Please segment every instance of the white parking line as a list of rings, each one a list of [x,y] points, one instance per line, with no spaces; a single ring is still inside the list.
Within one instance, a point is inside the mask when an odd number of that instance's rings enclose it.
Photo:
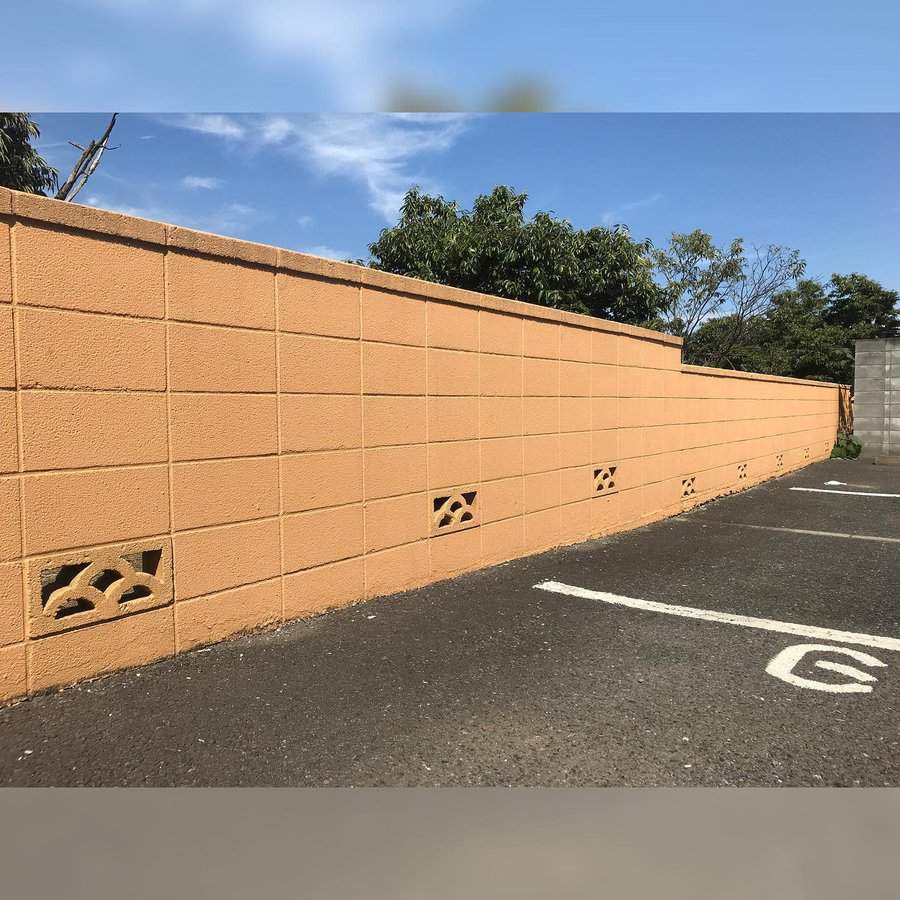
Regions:
[[[833,490],[829,489],[802,487],[792,487],[788,489],[792,491],[812,492],[832,494],[849,495],[872,497],[893,498],[900,498],[900,494],[851,491]]]
[[[879,542],[900,543],[900,538],[874,536],[811,530],[743,523],[723,522],[721,523],[714,523],[728,526],[772,531],[793,533],[814,536],[820,536]],[[704,522],[700,524],[708,524]]]
[[[900,652],[900,639],[845,631],[702,609],[631,598],[600,591],[596,591],[552,581],[547,581],[532,586],[536,589],[593,600],[598,600],[609,604],[682,617],[734,625],[849,644],[854,644]]]

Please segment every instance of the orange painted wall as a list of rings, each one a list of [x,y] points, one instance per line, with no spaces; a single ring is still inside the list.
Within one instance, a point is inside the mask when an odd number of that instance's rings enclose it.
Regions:
[[[655,332],[438,286],[326,260],[0,189],[0,698],[7,699],[186,650],[237,633],[427,583],[450,575],[655,520],[828,456],[838,423],[838,386],[682,366],[679,341]]]

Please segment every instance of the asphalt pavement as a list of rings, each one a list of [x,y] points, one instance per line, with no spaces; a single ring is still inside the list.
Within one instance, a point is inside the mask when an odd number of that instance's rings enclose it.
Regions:
[[[18,785],[900,785],[900,468],[833,459],[642,529],[534,556],[69,688],[0,711],[0,784]]]

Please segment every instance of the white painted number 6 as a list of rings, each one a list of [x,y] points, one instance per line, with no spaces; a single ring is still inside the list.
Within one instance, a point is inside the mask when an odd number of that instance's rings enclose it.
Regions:
[[[815,666],[821,669],[839,673],[848,677],[851,681],[836,683],[823,682],[797,675],[793,670],[806,655],[813,652],[824,652],[845,655],[864,665],[871,667],[886,667],[885,663],[870,655],[860,651],[832,645],[816,644],[801,644],[785,648],[771,660],[765,669],[767,673],[785,682],[799,687],[831,693],[867,693],[872,691],[872,683],[877,681],[874,675],[850,665],[823,660],[816,661]]]

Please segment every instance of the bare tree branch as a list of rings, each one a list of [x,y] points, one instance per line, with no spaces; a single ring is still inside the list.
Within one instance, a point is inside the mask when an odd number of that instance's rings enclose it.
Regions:
[[[98,141],[90,141],[86,148],[70,141],[73,147],[83,150],[66,180],[56,193],[55,198],[60,200],[71,201],[81,190],[96,170],[105,151],[110,148],[108,144],[110,135],[116,123],[118,114],[114,113],[101,137]]]
[[[750,323],[770,310],[774,296],[803,274],[804,264],[797,252],[773,245],[763,248],[754,246],[745,254],[742,240],[736,239],[726,248],[717,248],[709,234],[697,230],[687,234],[673,234],[668,249],[655,251],[654,258],[666,301],[662,314],[667,330],[684,338],[686,359],[710,365],[726,366],[730,352],[745,336]],[[720,325],[716,347],[704,350],[705,358],[694,358],[693,338],[700,328],[720,311]]]
[[[732,298],[732,309],[728,319],[730,327],[721,332],[716,349],[707,356],[707,364],[721,366],[727,362],[729,354],[746,336],[753,321],[769,313],[772,308],[774,297],[802,275],[805,265],[796,252],[774,245],[763,248],[753,247],[753,254],[748,267]]]

